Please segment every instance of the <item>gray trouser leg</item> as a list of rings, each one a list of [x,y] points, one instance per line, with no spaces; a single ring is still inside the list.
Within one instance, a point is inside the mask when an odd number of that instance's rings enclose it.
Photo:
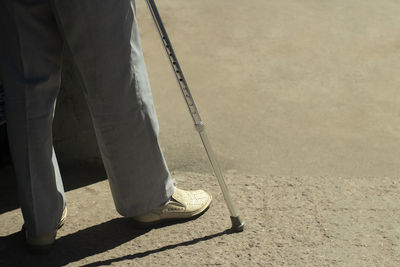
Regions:
[[[59,25],[68,47],[71,51],[75,65],[85,91],[103,161],[107,172],[112,193],[117,210],[124,216],[133,216],[145,212],[167,200],[172,194],[174,189],[170,175],[158,143],[158,124],[141,47],[135,12],[134,1],[126,0],[84,0],[55,0],[54,5],[54,11]]]
[[[0,58],[5,90],[7,125],[10,147],[16,173],[20,203],[28,232],[33,236],[47,234],[54,231],[60,219],[65,202],[64,192],[56,158],[52,146],[52,126],[54,107],[60,83],[60,65],[62,53],[62,41],[57,29],[49,4],[43,1],[37,1],[26,5],[14,0],[5,0],[0,2]]]
[[[55,101],[59,89],[62,46],[60,32],[72,53],[81,80],[83,85],[95,128],[97,138],[110,183],[117,210],[124,216],[132,216],[145,212],[167,200],[172,194],[174,189],[170,175],[158,143],[158,126],[140,44],[134,7],[134,3],[128,0],[75,1],[71,0],[55,1],[52,10],[46,0],[29,1],[3,0],[0,4],[0,60],[4,81],[6,100],[6,112],[11,150],[17,175],[21,205],[27,229],[31,235],[42,235],[54,231],[60,218],[65,201],[60,175],[52,146],[52,137],[51,130]]]

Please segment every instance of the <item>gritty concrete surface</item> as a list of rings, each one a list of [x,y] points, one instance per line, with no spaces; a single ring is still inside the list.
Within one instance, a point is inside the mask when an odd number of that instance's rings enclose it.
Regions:
[[[23,221],[15,204],[8,201],[9,186],[1,186],[0,243],[0,265],[75,266],[127,265],[148,266],[258,266],[400,266],[400,223],[399,219],[400,187],[400,95],[398,91],[400,80],[400,2],[391,0],[277,1],[254,0],[206,1],[163,0],[157,3],[197,105],[207,126],[209,136],[241,214],[247,224],[246,232],[234,235],[226,231],[230,226],[229,216],[199,140],[197,136],[143,1],[137,3],[143,46],[160,123],[160,140],[170,168],[182,188],[205,188],[215,196],[211,209],[196,221],[145,231],[135,230],[128,221],[120,218],[114,209],[104,174],[88,171],[82,174],[70,167],[63,172],[67,188],[69,215],[67,223],[60,231],[57,247],[51,254],[40,257],[27,256],[20,246],[18,233]],[[96,147],[91,144],[90,149],[79,153],[91,156]],[[66,141],[60,147],[69,149],[72,155],[75,149]],[[74,124],[81,125],[90,120],[86,117]],[[12,172],[2,170],[0,174],[11,177]],[[85,134],[87,141],[93,136],[89,129]],[[73,80],[63,84],[74,87]]]
[[[22,222],[20,212],[16,210],[1,215],[0,234],[0,266],[108,266],[251,266],[326,266],[330,265],[343,266],[400,266],[400,223],[398,202],[400,202],[399,182],[392,178],[375,178],[361,179],[338,177],[310,177],[256,176],[228,173],[227,180],[242,217],[246,223],[246,230],[241,233],[232,233],[228,231],[230,224],[229,215],[213,176],[195,173],[179,172],[173,173],[180,187],[194,189],[200,186],[213,194],[214,200],[209,210],[197,220],[150,230],[136,230],[128,220],[122,218],[115,212],[107,180],[67,192],[69,214],[65,226],[60,230],[57,243],[52,253],[40,257],[27,255],[21,246],[17,232]]]

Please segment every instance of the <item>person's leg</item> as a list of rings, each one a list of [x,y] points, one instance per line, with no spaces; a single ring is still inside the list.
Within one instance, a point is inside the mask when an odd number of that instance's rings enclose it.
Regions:
[[[32,240],[45,236],[54,235],[65,205],[64,191],[56,159],[52,145],[52,126],[54,107],[57,94],[59,90],[62,47],[62,41],[57,31],[56,25],[48,1],[30,1],[2,0],[0,4],[0,64],[4,84],[8,135],[10,148],[17,178],[19,198],[27,232]]]
[[[168,200],[173,193],[174,187],[165,161],[158,142],[158,124],[141,47],[135,12],[134,2],[129,0],[103,0],[99,1],[91,0],[56,0],[53,7],[60,28],[70,50],[83,86],[93,121],[97,139],[109,180],[110,185],[117,211],[123,216],[130,217],[146,212]]]

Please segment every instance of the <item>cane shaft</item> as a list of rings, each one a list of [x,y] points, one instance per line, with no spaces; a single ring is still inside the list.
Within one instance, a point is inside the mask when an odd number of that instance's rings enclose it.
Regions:
[[[195,127],[199,134],[214,172],[219,184],[230,213],[232,217],[239,220],[241,229],[243,229],[243,224],[238,216],[234,206],[227,186],[224,179],[220,168],[213,151],[206,133],[204,124],[202,121],[184,76],[166,31],[163,24],[154,0],[145,0],[150,12],[168,58],[188,108],[194,123]]]

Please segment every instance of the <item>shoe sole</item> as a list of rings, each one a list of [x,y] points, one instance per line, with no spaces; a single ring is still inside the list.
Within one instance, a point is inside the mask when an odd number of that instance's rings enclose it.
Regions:
[[[179,223],[182,223],[196,219],[205,213],[209,208],[212,201],[212,197],[211,196],[209,201],[205,206],[205,207],[192,214],[191,214],[186,217],[181,217],[169,218],[161,219],[156,221],[148,222],[144,222],[138,221],[132,218],[131,219],[135,227],[140,229],[159,228],[161,227]]]
[[[191,217],[173,218],[161,219],[157,221],[149,222],[142,222],[132,219],[131,219],[133,224],[135,228],[142,229],[146,229],[159,228],[175,224],[182,223],[197,219],[198,218],[206,212],[209,208],[209,206],[200,212],[190,216]]]

